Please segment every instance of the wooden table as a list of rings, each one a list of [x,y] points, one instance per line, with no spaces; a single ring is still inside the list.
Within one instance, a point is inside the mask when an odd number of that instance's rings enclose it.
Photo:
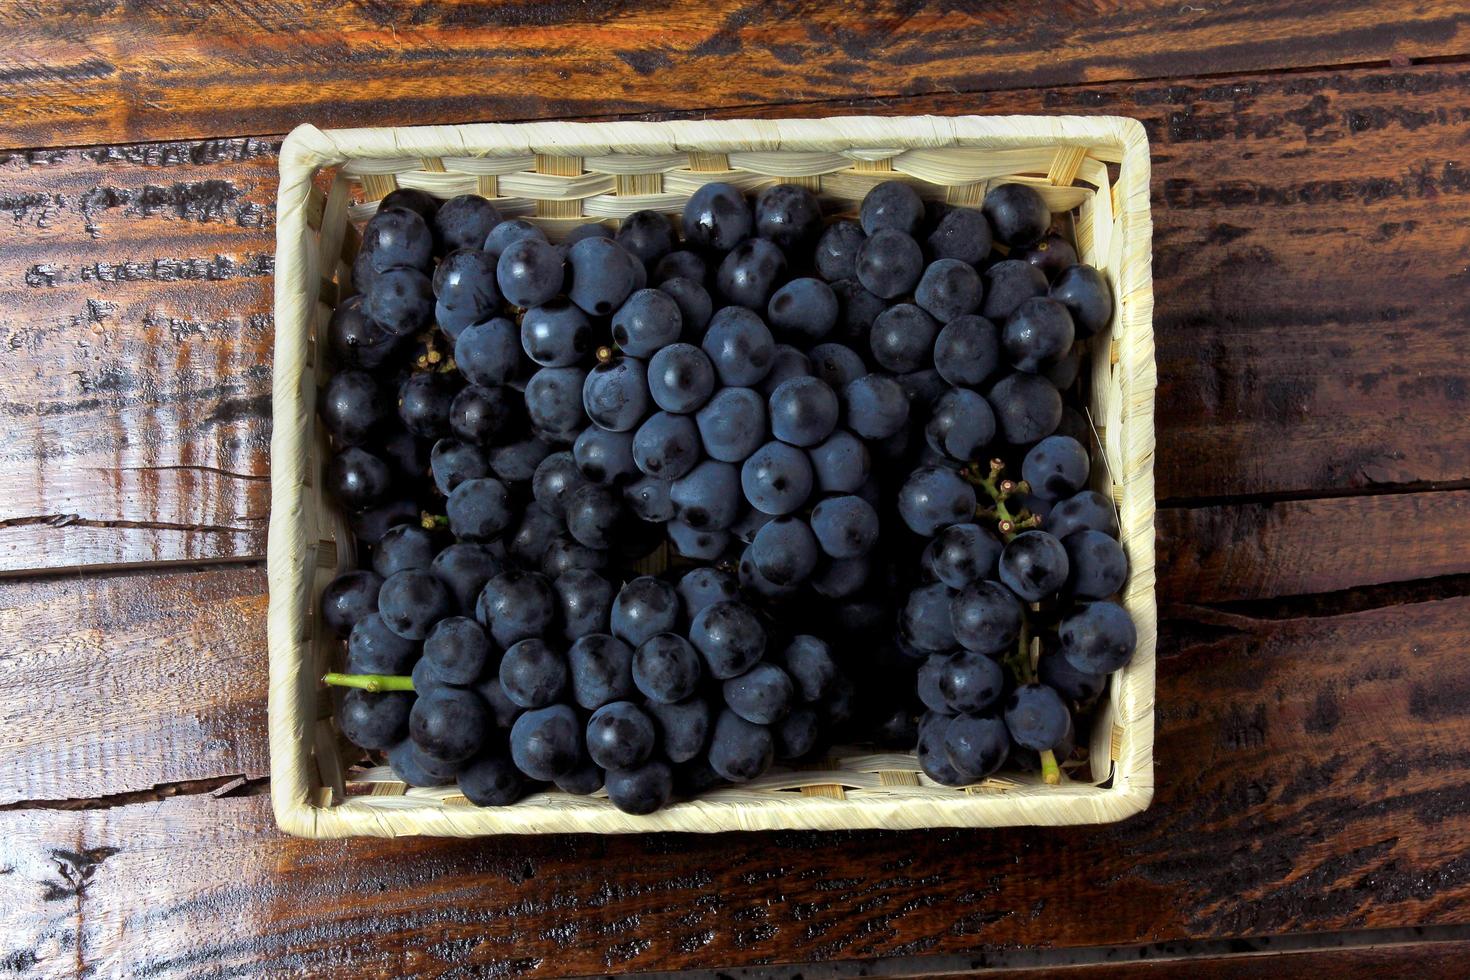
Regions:
[[[1318,0],[1010,4],[582,3],[208,4],[0,4],[0,366],[0,811],[0,967],[16,976],[552,975],[794,964],[805,976],[1040,969],[1078,978],[1279,975],[1281,971],[1462,977],[1470,941],[1470,672],[1470,64],[1470,12],[1464,3]],[[1009,831],[306,842],[276,832],[266,792],[264,625],[275,153],[287,128],[627,115],[649,118],[927,113],[1124,113],[1144,120],[1154,149],[1161,585],[1157,796],[1150,811],[1117,827]]]

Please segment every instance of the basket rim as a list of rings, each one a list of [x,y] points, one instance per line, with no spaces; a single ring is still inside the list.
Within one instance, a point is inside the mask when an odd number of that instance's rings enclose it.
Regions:
[[[309,439],[306,427],[290,424],[301,412],[297,381],[282,366],[308,360],[307,326],[313,316],[315,271],[307,213],[316,171],[352,160],[540,154],[569,155],[869,150],[877,154],[919,148],[969,147],[995,150],[1062,145],[1106,149],[1121,166],[1115,191],[1119,202],[1142,200],[1142,208],[1118,206],[1124,237],[1152,254],[1148,138],[1140,121],[1122,116],[963,115],[590,123],[556,122],[323,130],[305,123],[288,134],[280,151],[277,223],[276,322],[271,460],[295,458]],[[453,808],[406,798],[393,811],[422,821],[412,832],[370,807],[320,806],[311,799],[310,757],[316,698],[297,657],[301,582],[298,543],[307,533],[302,484],[273,464],[267,564],[270,684],[268,702],[272,805],[278,825],[286,833],[313,838],[407,833],[465,837],[496,833],[713,831],[841,828],[898,829],[1111,822],[1147,808],[1153,794],[1153,635],[1139,638],[1148,663],[1134,696],[1141,702],[1123,726],[1128,747],[1114,758],[1109,785],[1073,784],[1036,793],[1026,789],[925,797],[922,818],[915,820],[901,796],[835,799],[794,795],[780,807],[744,807],[698,800],[678,803],[649,816],[632,818],[608,808]],[[1123,356],[1138,372],[1124,387],[1125,401],[1155,388],[1152,334],[1152,281],[1145,260],[1143,274],[1119,285],[1147,315],[1146,342]],[[1147,495],[1148,526],[1133,536],[1142,551],[1153,555],[1153,413],[1125,411],[1125,419],[1146,426],[1142,467],[1124,481]],[[1156,615],[1152,561],[1124,597],[1132,609],[1141,602]],[[730,815],[711,827],[711,811]]]

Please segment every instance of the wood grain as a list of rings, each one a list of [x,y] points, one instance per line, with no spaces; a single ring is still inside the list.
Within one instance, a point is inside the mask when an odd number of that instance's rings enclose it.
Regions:
[[[99,975],[183,976],[208,971],[263,976],[299,973],[330,977],[440,973],[555,975],[948,953],[976,954],[1010,945],[1096,946],[1321,930],[1470,922],[1470,865],[1462,846],[1470,827],[1470,790],[1463,782],[1470,717],[1460,677],[1470,598],[1460,597],[1317,618],[1258,619],[1194,609],[1165,622],[1160,650],[1158,793],[1152,809],[1122,826],[974,832],[737,835],[311,842],[285,838],[275,831],[266,799],[193,796],[90,812],[20,810],[0,814],[16,873],[6,877],[6,962],[30,962],[44,976],[61,956]],[[45,896],[67,887],[66,863],[48,853],[97,854],[74,927]]]
[[[1203,603],[1240,601],[1333,592],[1347,589],[1470,573],[1470,556],[1463,543],[1470,538],[1470,491],[1446,491],[1167,509],[1160,511],[1156,521],[1160,568],[1158,601]]]
[[[13,220],[0,223],[0,372],[6,380],[0,416],[8,436],[0,446],[0,571],[261,555],[268,512],[268,463],[275,144],[248,139],[184,145],[67,151],[12,158],[0,168],[0,206]]]
[[[10,694],[0,702],[0,805],[19,800],[69,800],[146,789],[160,783],[235,774],[259,776],[269,769],[265,741],[265,578],[259,567],[228,567],[211,570],[148,575],[125,573],[92,578],[56,577],[33,581],[0,581],[0,634],[8,638],[0,666],[0,681]]]
[[[1470,18],[1461,4],[1436,0],[1405,8],[1363,0],[1292,0],[1267,6],[1185,5],[1157,0],[1061,4],[1040,8],[873,0],[833,6],[734,0],[595,5],[568,2],[483,4],[427,2],[321,6],[285,0],[251,8],[248,16],[231,7],[179,1],[141,5],[103,1],[82,8],[15,6],[0,14],[9,41],[0,60],[0,109],[8,120],[7,145],[24,147],[285,131],[298,122],[350,126],[526,119],[723,107],[866,95],[891,96],[1261,70],[1464,54],[1470,50]]]

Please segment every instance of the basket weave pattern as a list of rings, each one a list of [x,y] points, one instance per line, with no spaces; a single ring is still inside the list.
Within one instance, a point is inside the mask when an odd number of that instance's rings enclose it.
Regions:
[[[290,833],[317,838],[365,835],[757,830],[1032,825],[1108,822],[1144,809],[1151,797],[1155,636],[1153,426],[1154,378],[1148,145],[1140,124],[1122,118],[1028,117],[852,118],[792,121],[500,125],[331,131],[300,126],[283,145],[278,212],[271,526],[268,553],[272,796],[278,823]],[[1117,503],[1131,573],[1122,598],[1139,628],[1136,657],[1111,680],[1088,739],[1090,763],[1058,787],[1011,773],[962,790],[941,786],[923,776],[914,756],[840,747],[812,767],[783,770],[639,817],[621,813],[603,799],[543,792],[501,809],[470,807],[454,788],[408,789],[386,769],[347,772],[328,694],[317,679],[332,666],[339,643],[324,631],[314,610],[323,585],[354,562],[352,533],[320,487],[328,440],[313,416],[317,387],[327,375],[318,344],[335,303],[349,293],[357,223],[371,216],[381,198],[396,187],[419,188],[443,199],[472,192],[489,198],[505,216],[527,217],[557,241],[579,223],[615,220],[645,208],[675,215],[698,186],[717,179],[749,191],[778,182],[803,184],[817,194],[829,214],[851,214],[872,185],[891,178],[909,182],[926,198],[977,207],[994,182],[1020,181],[1038,188],[1055,212],[1071,211],[1080,258],[1106,272],[1119,309],[1110,335],[1090,340],[1089,408],[1099,436],[1093,484]]]

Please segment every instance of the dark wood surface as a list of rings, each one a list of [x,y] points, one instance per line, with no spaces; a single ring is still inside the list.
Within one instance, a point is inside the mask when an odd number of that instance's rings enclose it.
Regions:
[[[0,380],[0,681],[0,964],[17,976],[553,975],[805,964],[794,971],[1016,969],[1030,950],[1072,976],[1457,975],[1470,929],[1470,699],[1463,667],[1470,622],[1470,366],[1463,352],[1470,320],[1470,14],[1462,5],[1382,3],[945,5],[877,3],[651,5],[491,4],[0,6]],[[1116,112],[1142,118],[1152,138],[1159,371],[1160,633],[1157,800],[1147,813],[1116,827],[1037,831],[299,842],[275,831],[265,790],[265,588],[275,147],[286,127],[614,115],[815,115],[856,113]],[[1240,940],[1242,945],[1131,963],[1136,946]],[[1245,952],[1267,936],[1297,937],[1291,952]],[[1374,944],[1375,931],[1418,929],[1422,938]]]

